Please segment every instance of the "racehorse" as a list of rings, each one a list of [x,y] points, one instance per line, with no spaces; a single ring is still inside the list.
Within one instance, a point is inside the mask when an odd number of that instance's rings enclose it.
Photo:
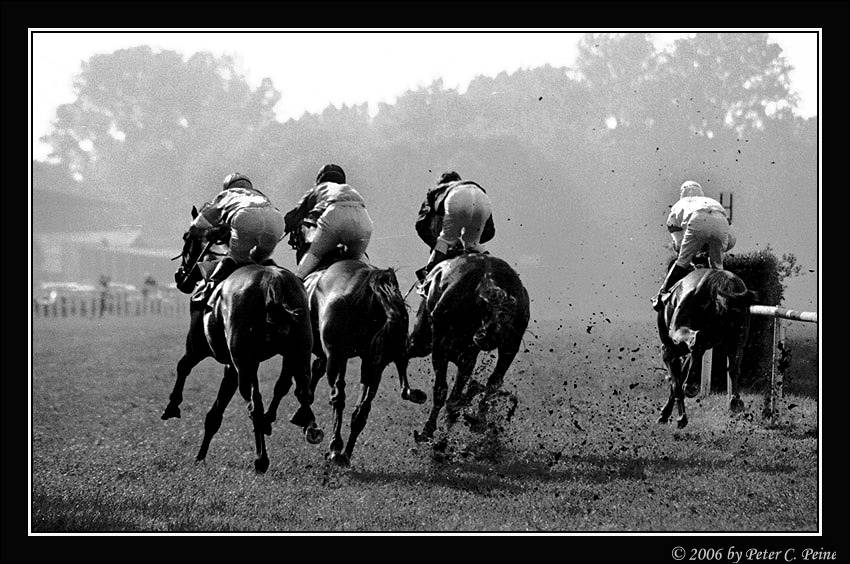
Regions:
[[[176,381],[167,406],[161,418],[180,417],[180,405],[186,377],[200,361],[211,356],[226,367],[216,400],[206,416],[204,438],[195,460],[202,461],[206,457],[210,442],[220,426],[225,409],[237,389],[247,403],[253,425],[257,457],[254,463],[257,472],[265,472],[269,464],[264,435],[270,435],[280,399],[286,395],[295,379],[295,395],[301,405],[289,421],[302,428],[307,441],[312,444],[320,443],[324,434],[317,428],[312,410],[313,394],[309,379],[309,365],[312,340],[306,295],[300,282],[294,274],[280,267],[251,264],[239,268],[223,281],[210,298],[211,308],[193,302],[185,353],[178,363]],[[182,263],[175,276],[179,288],[187,294],[201,278],[203,268],[200,263],[221,234],[192,225],[184,235]],[[259,363],[279,354],[283,356],[282,370],[274,388],[274,398],[265,414],[257,374]],[[200,213],[192,207],[193,219]]]
[[[741,279],[730,271],[704,268],[697,268],[688,274],[672,288],[669,298],[657,316],[657,327],[663,346],[663,360],[669,372],[670,394],[658,420],[659,424],[668,422],[675,402],[678,413],[677,428],[684,428],[688,421],[685,411],[684,397],[694,398],[699,393],[701,377],[711,377],[701,374],[702,358],[706,351],[718,345],[723,345],[729,354],[728,372],[731,384],[729,409],[734,412],[742,411],[744,406],[739,394],[738,386],[742,357],[748,334],[750,320],[749,305],[755,301],[757,294],[749,290]]]
[[[348,466],[358,437],[366,425],[372,402],[379,388],[383,370],[392,362],[397,368],[402,399],[420,404],[428,398],[422,391],[410,388],[407,377],[406,343],[408,322],[406,305],[401,295],[393,269],[380,269],[359,260],[339,259],[345,256],[345,248],[339,248],[321,263],[318,270],[307,277],[305,284],[308,288],[311,323],[313,330],[313,353],[316,357],[312,366],[312,391],[325,373],[331,387],[330,402],[334,410],[334,426],[329,459],[340,466]],[[345,406],[345,375],[348,358],[361,358],[360,381],[360,395],[351,417],[349,437],[344,449],[341,432],[343,411]],[[296,249],[296,258],[298,262],[310,246],[302,228],[299,232],[290,238],[290,245]]]
[[[461,394],[474,369],[479,352],[498,349],[498,361],[485,386],[488,397],[500,389],[505,375],[518,352],[529,321],[529,296],[518,275],[505,261],[487,254],[467,253],[441,262],[429,273],[423,284],[423,298],[417,317],[417,321],[408,343],[408,358],[431,355],[435,376],[431,411],[421,434],[415,432],[415,439],[420,442],[432,439],[441,407],[446,404],[449,426],[453,424],[459,408],[466,402]],[[447,405],[447,372],[449,361],[457,365],[457,376]]]

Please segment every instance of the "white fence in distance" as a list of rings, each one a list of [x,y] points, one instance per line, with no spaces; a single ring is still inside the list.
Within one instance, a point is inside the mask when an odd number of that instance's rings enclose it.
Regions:
[[[189,300],[187,296],[176,291],[167,290],[144,296],[141,292],[116,291],[104,292],[95,291],[59,292],[48,297],[43,296],[32,300],[32,315],[36,318],[66,318],[75,317],[90,318],[136,316],[189,316]]]

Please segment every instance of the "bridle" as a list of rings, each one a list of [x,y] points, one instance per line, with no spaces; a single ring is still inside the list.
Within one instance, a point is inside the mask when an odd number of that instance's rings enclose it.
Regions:
[[[188,279],[195,268],[207,254],[222,256],[225,254],[209,250],[212,246],[220,242],[215,238],[207,239],[205,244],[201,251],[192,259],[192,250],[193,244],[197,243],[197,238],[190,236],[188,230],[184,235],[184,247],[180,254],[172,258],[171,261],[182,259],[181,265],[175,274],[175,278],[181,285],[182,283],[178,278],[184,281]]]

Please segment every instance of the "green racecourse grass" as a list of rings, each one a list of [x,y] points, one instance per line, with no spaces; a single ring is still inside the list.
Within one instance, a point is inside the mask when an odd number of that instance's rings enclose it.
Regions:
[[[607,321],[600,313],[590,318],[531,324],[526,346],[506,376],[505,387],[519,398],[516,413],[497,438],[477,435],[460,423],[451,432],[447,458],[438,460],[430,448],[413,443],[412,432],[424,423],[430,403],[432,381],[429,361],[418,359],[411,364],[411,384],[428,392],[430,402],[418,406],[400,400],[395,367],[388,368],[348,470],[328,466],[324,459],[331,432],[327,383],[320,382],[314,407],[327,439],[317,446],[308,445],[288,419],[296,404],[291,394],[284,399],[268,447],[272,465],[264,476],[253,473],[253,437],[244,402],[235,395],[204,464],[193,462],[203,433],[203,418],[214,399],[223,370],[208,358],[187,378],[181,419],[160,421],[182,351],[187,318],[37,319],[33,320],[32,423],[32,529],[36,532],[81,531],[816,531],[818,510],[817,439],[817,401],[811,397],[786,396],[780,423],[767,428],[760,420],[761,396],[745,394],[746,412],[728,415],[723,394],[687,403],[690,425],[684,430],[654,423],[667,392],[653,319]],[[281,363],[279,357],[263,364],[260,375],[266,405]],[[345,434],[357,391],[357,364],[349,365]],[[808,379],[817,381],[817,363],[809,361]]]

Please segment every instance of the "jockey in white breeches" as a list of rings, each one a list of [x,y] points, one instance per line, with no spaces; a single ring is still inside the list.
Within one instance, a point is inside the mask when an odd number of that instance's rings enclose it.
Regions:
[[[281,213],[262,192],[254,188],[248,178],[238,173],[227,175],[223,183],[223,189],[214,200],[203,207],[201,211],[193,221],[192,225],[207,229],[225,226],[229,228],[228,253],[218,264],[211,274],[204,292],[198,297],[205,301],[211,294],[214,287],[240,266],[251,263],[268,263],[278,242],[282,239],[284,230],[284,219]]]
[[[307,217],[317,218],[317,228],[308,252],[304,254],[297,267],[296,274],[302,280],[316,268],[327,253],[333,251],[339,243],[345,246],[347,258],[359,260],[363,259],[373,231],[373,223],[367,211],[364,199],[356,190],[346,183],[345,172],[337,165],[330,164],[323,166],[316,178],[316,185],[307,191],[292,210],[286,214],[287,231],[300,228],[301,222]]]
[[[415,226],[420,238],[432,249],[427,266],[416,273],[420,278],[446,257],[449,251],[460,241],[465,251],[484,252],[483,244],[492,239],[495,233],[491,202],[483,188],[476,183],[462,180],[456,172],[447,172],[442,175],[436,187],[428,191]]]
[[[700,185],[692,181],[687,181],[680,187],[680,198],[672,207],[667,220],[667,227],[673,239],[673,245],[679,255],[668,273],[657,295],[653,300],[654,309],[659,310],[663,304],[662,299],[675,283],[687,274],[692,260],[703,248],[707,248],[710,268],[723,269],[723,253],[731,249],[735,242],[725,209],[720,203],[713,199],[705,196]]]

